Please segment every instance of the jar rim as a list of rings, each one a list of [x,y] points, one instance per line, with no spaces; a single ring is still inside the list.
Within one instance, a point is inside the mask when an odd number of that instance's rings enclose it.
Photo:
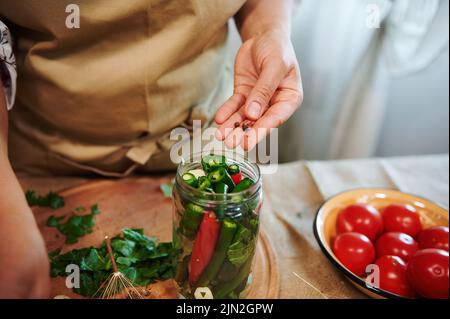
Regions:
[[[182,157],[182,161],[178,164],[175,182],[175,186],[189,196],[194,198],[196,202],[204,204],[241,204],[247,200],[251,200],[253,196],[259,192],[262,187],[262,178],[260,169],[258,164],[250,161],[240,154],[239,153],[223,150],[221,151],[198,152],[189,154],[188,159]],[[226,194],[219,194],[221,198],[218,200],[218,194],[209,192],[195,188],[183,181],[182,175],[187,172],[186,168],[188,164],[196,165],[201,164],[201,158],[207,155],[224,155],[227,159],[239,164],[244,163],[245,166],[239,165],[243,170],[247,171],[251,170],[254,178],[254,184],[247,189],[239,192]],[[239,203],[232,200],[238,198],[244,199]]]

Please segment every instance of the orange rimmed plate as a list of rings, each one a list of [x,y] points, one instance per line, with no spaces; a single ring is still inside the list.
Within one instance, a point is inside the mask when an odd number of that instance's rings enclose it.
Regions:
[[[314,234],[323,252],[334,266],[340,270],[356,287],[369,296],[375,298],[402,298],[402,297],[366,284],[365,280],[355,275],[342,265],[335,256],[331,247],[333,241],[337,234],[336,227],[336,222],[339,212],[344,208],[352,204],[359,203],[372,205],[381,211],[385,207],[391,204],[408,204],[414,206],[418,212],[420,216],[423,228],[427,228],[435,226],[449,226],[449,214],[447,210],[435,203],[424,198],[390,189],[365,188],[367,189],[357,189],[341,193],[332,197],[322,204],[317,213],[314,223]]]

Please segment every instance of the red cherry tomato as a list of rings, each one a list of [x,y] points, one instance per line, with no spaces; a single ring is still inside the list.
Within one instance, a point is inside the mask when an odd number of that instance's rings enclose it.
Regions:
[[[349,232],[355,232],[360,233],[368,237],[372,241],[379,237],[383,231],[383,226],[381,214],[372,206],[359,204],[354,204],[356,205],[351,205],[342,210],[339,215],[337,221],[337,230],[338,234]]]
[[[375,264],[379,267],[379,288],[403,297],[413,298],[415,294],[408,281],[406,272],[407,266],[405,262],[399,257],[395,256],[383,256],[377,260]]]
[[[358,276],[364,276],[366,271],[366,267],[374,261],[375,257],[375,250],[370,240],[364,235],[352,232],[348,232],[337,236],[333,244],[333,251],[339,261],[351,272]]]
[[[449,299],[449,253],[443,250],[435,249],[425,249],[416,253],[410,260],[407,266],[407,275],[410,283],[417,293],[426,298],[432,298]]]
[[[385,208],[382,213],[383,221],[386,232],[400,232],[405,233],[413,237],[416,237],[422,228],[419,215],[414,207],[410,205],[402,205],[394,204]]]
[[[418,238],[418,242],[421,249],[434,248],[449,251],[449,228],[444,226],[437,226],[426,229],[422,230],[419,234]]]
[[[390,232],[382,235],[377,241],[375,245],[378,258],[388,255],[397,256],[406,262],[419,250],[419,246],[417,242],[410,236],[406,234],[397,232]]]

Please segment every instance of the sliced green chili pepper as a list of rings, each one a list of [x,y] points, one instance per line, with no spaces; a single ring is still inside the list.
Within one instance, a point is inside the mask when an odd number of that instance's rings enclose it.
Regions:
[[[221,299],[225,298],[228,294],[234,290],[239,287],[243,280],[245,280],[248,276],[250,272],[252,263],[252,258],[249,258],[247,262],[241,267],[237,275],[230,281],[226,282],[216,288],[218,289],[213,294],[215,299]]]
[[[257,210],[259,205],[261,201],[261,199],[260,197],[257,197],[253,198],[248,202],[247,203],[248,210],[252,213],[257,213]]]
[[[229,164],[227,171],[228,169],[229,174],[232,175],[236,174],[240,172],[240,169],[238,165],[236,164],[231,164],[230,166]]]
[[[220,167],[226,167],[226,157],[222,155],[217,155],[211,154],[206,156],[202,157],[201,163],[203,168],[206,173],[208,173]]]
[[[196,177],[193,174],[189,173],[185,173],[184,175],[183,173],[182,179],[189,185],[195,188],[198,186],[198,181]]]
[[[233,291],[231,293],[227,295],[224,299],[239,299],[239,295]]]
[[[212,187],[211,183],[207,177],[205,176],[200,176],[198,180],[198,188],[201,190],[205,191],[212,192]]]
[[[246,277],[239,285],[238,287],[228,294],[225,298],[226,299],[239,299],[242,292],[247,286],[248,281],[248,277]]]
[[[239,267],[237,267],[231,263],[228,259],[225,259],[225,260],[217,276],[218,281],[222,282],[227,282],[231,280],[237,275],[239,271]]]
[[[217,183],[214,187],[214,191],[219,194],[227,194],[229,189],[229,186],[227,184],[223,183]]]
[[[229,190],[229,188],[227,184],[221,182],[214,185],[214,190],[217,195],[215,196],[217,200],[222,201],[224,201],[225,197]],[[223,219],[225,215],[226,205],[220,204],[215,207],[214,212],[215,210],[218,219],[221,220]]]
[[[259,224],[259,219],[257,218],[251,218],[249,224],[250,224],[250,228],[256,236],[257,232],[258,234]]]
[[[239,299],[239,296],[243,290],[247,287],[248,277],[246,277],[238,286],[236,289],[234,289],[233,293],[237,295]]]
[[[192,237],[197,232],[204,215],[204,211],[202,207],[189,202],[186,206],[185,212],[183,216],[182,220],[180,224],[182,226],[183,232],[187,237]]]
[[[235,186],[232,192],[234,193],[243,191],[249,188],[254,184],[253,180],[247,177],[246,176],[240,183]]]
[[[210,281],[214,279],[219,271],[226,257],[228,248],[232,242],[235,234],[237,230],[237,224],[231,220],[225,219],[222,224],[219,237],[216,246],[215,251],[210,262],[202,275],[199,280],[198,285],[200,287],[204,287],[208,285]]]
[[[214,210],[214,211],[216,215],[218,220],[221,221],[223,220],[226,215],[226,212],[225,205],[218,205]]]
[[[232,179],[228,173],[225,168],[221,167],[209,173],[207,177],[209,181],[213,184],[219,183],[220,182],[224,183],[228,185],[228,187],[233,188],[235,187],[234,183]]]

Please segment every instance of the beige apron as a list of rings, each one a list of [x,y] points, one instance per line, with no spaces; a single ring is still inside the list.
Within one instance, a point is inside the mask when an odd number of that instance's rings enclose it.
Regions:
[[[167,155],[172,142],[168,138],[171,129],[178,126],[191,127],[192,119],[200,119],[208,125],[219,105],[231,94],[231,60],[227,55],[227,22],[239,9],[246,0],[77,0],[81,15],[79,30],[66,28],[66,7],[72,0],[22,0],[18,1],[0,0],[1,19],[7,23],[16,39],[15,51],[19,72],[17,101],[10,115],[10,157],[15,170],[38,174],[72,174],[95,173],[107,176],[124,177],[135,170],[156,171],[172,168],[172,164]]]

